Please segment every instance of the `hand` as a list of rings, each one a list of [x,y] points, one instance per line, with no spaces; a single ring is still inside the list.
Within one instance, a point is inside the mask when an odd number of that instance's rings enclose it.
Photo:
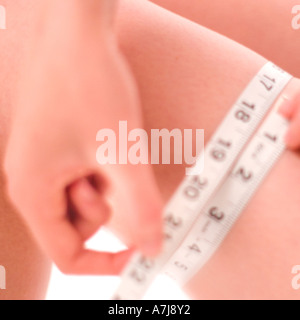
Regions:
[[[107,201],[112,195],[122,206],[124,211],[112,214],[122,216],[123,228],[131,231],[128,243],[139,249],[148,255],[154,255],[159,251],[162,236],[161,209],[160,196],[150,167],[145,165],[138,166],[128,165],[99,166],[96,161],[96,135],[99,129],[106,128],[118,130],[118,120],[127,120],[129,129],[142,127],[138,95],[134,81],[126,64],[118,49],[112,31],[108,28],[103,31],[97,23],[93,26],[92,19],[79,18],[81,10],[76,18],[64,12],[59,12],[58,16],[45,15],[34,35],[30,50],[29,58],[20,81],[18,99],[7,150],[5,164],[8,181],[9,195],[29,225],[40,244],[63,272],[75,274],[118,274],[130,256],[131,252],[122,252],[117,254],[96,252],[85,249],[85,241],[110,219],[111,211]],[[57,11],[52,8],[52,14]]]

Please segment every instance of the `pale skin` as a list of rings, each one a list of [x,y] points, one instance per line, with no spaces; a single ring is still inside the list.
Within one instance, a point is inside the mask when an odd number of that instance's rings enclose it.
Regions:
[[[239,45],[148,3],[130,1],[123,4],[116,19],[119,43],[136,79],[140,96],[145,128],[205,128],[207,140],[235,99],[266,60]],[[297,298],[297,292],[291,291],[289,278],[291,267],[297,263],[299,248],[297,243],[299,202],[296,190],[298,185],[297,178],[298,156],[294,153],[287,152],[220,250],[207,267],[202,270],[187,289],[194,298],[277,298]],[[117,269],[112,268],[110,261],[100,266],[100,255],[94,256],[99,262],[90,266],[91,260],[75,265],[73,260],[61,261],[67,247],[57,249],[58,245],[36,219],[36,208],[40,207],[43,212],[45,207],[32,197],[13,196],[21,183],[21,176],[15,174],[11,195],[23,216],[27,220],[44,250],[49,254],[64,271],[71,273],[117,273],[125,262],[120,262]],[[103,198],[80,179],[71,189],[70,196],[80,216],[69,225],[83,240],[89,237],[108,217]],[[66,121],[63,129],[65,134],[67,122],[73,139],[76,131],[85,132],[83,140],[62,140],[61,150],[71,150],[67,147],[75,142],[76,150],[82,150],[82,154],[89,154],[87,145],[94,142],[95,134],[102,124],[91,125],[93,119],[87,118],[87,104],[85,100],[82,117],[78,106],[78,113],[65,110],[66,114],[73,114],[75,119]],[[168,198],[183,177],[183,167],[155,167],[156,178],[164,201]],[[55,193],[62,194],[60,186],[82,177],[82,170],[62,175],[59,167],[54,166],[51,175],[58,175],[60,180],[54,189],[54,198],[47,198],[47,203],[56,199]],[[50,102],[57,91],[50,92],[35,82],[34,89],[38,92],[39,100],[30,95],[22,95],[29,105]],[[25,163],[28,177],[36,176],[38,167],[43,178],[44,159],[29,158]],[[127,79],[133,86],[124,91],[124,97],[139,110],[139,100],[136,96],[135,81]],[[7,158],[16,159],[21,151],[13,147],[20,135],[15,128]],[[279,213],[287,211],[287,205],[284,201],[273,203],[272,198],[278,199],[281,190],[289,190],[288,217]],[[107,55],[99,51],[95,52],[101,57],[99,69],[104,68],[100,64],[113,63],[111,56],[116,50],[111,48]],[[84,163],[90,173],[90,162],[72,151],[71,164]],[[41,137],[41,144],[61,143],[61,135],[51,141],[56,132]],[[46,283],[47,273],[47,260],[44,262],[45,268],[35,275],[36,283]],[[119,201],[115,201],[113,218],[123,220],[119,210],[125,206]],[[53,222],[52,232],[64,227],[54,226],[56,217],[49,217],[52,211],[43,215],[48,224]],[[83,245],[70,236],[67,246],[76,249]],[[60,212],[57,218],[65,217],[59,200],[57,205],[53,204],[53,212]],[[38,68],[43,66],[45,74],[49,75],[48,60],[38,61]],[[42,298],[43,290],[33,290],[26,297]],[[57,118],[48,112],[46,120],[53,119],[51,127],[58,129]],[[64,162],[55,153],[46,155],[56,164]],[[12,257],[9,246],[3,251],[4,259],[13,263],[18,254],[7,260],[8,251]],[[114,173],[108,168],[104,175],[109,182],[114,181]],[[9,181],[14,174],[12,161],[7,161]],[[135,239],[127,239],[128,243],[143,247],[138,235]],[[16,118],[21,120],[26,116],[26,124],[31,118],[16,110]],[[8,231],[7,239],[15,239],[15,227]],[[83,196],[85,190],[93,198],[87,203]],[[116,74],[110,69],[106,77],[112,77],[115,84]],[[118,108],[118,103],[109,96],[107,102]],[[62,89],[53,79],[48,87]],[[15,290],[9,297],[22,298]],[[44,128],[39,128],[38,124],[34,124],[38,133],[43,133]],[[48,42],[44,41],[42,49],[47,53]],[[64,106],[70,103],[71,92],[64,102]],[[159,215],[150,221],[159,225]],[[92,95],[91,105],[97,102],[97,96]],[[138,128],[142,119],[132,121]],[[18,65],[17,58],[11,61],[12,66]],[[44,181],[56,181],[50,175]],[[33,183],[27,178],[27,189]],[[239,71],[231,67],[239,63]],[[23,255],[30,262],[30,253]],[[35,181],[39,187],[46,182]],[[76,62],[71,59],[69,69]],[[32,78],[42,79],[33,73]],[[21,293],[26,288],[18,286]],[[36,148],[36,136],[32,148]],[[93,108],[94,118],[98,111]],[[33,134],[23,130],[22,134]],[[213,52],[219,52],[222,47],[222,55]],[[157,195],[150,200],[161,198]],[[31,248],[32,240],[27,240]],[[272,273],[267,269],[272,265]],[[126,71],[127,78],[132,74]],[[39,114],[40,119],[47,115]],[[5,245],[13,241],[6,240]],[[13,88],[14,78],[10,84]],[[102,213],[98,216],[99,207]],[[292,114],[289,107],[287,113]],[[222,92],[221,96],[214,93]],[[129,181],[124,178],[124,184]]]
[[[244,45],[279,65],[285,70],[291,73],[296,77],[300,77],[300,72],[298,67],[300,63],[299,49],[300,45],[299,30],[294,30],[291,26],[291,20],[296,14],[291,15],[292,9],[300,3],[296,0],[285,0],[287,1],[278,0],[252,1],[242,2],[238,0],[231,0],[227,1],[217,0],[205,0],[201,1],[195,0],[184,1],[162,0],[152,0],[152,2],[161,6],[188,19],[228,37]],[[289,147],[293,149],[299,148],[299,140],[300,130],[298,125],[300,116],[297,108],[298,103],[286,104],[281,111],[288,119],[295,119],[286,140]]]

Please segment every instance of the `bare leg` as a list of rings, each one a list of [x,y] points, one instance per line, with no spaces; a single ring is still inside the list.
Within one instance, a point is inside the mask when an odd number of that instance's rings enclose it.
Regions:
[[[118,28],[121,46],[137,78],[143,103],[146,127],[149,131],[152,128],[205,128],[207,141],[237,97],[259,69],[266,62],[264,58],[232,41],[193,23],[179,17],[148,2],[138,1],[123,1],[118,22]],[[186,288],[193,298],[210,299],[299,299],[299,293],[291,288],[291,269],[299,260],[300,245],[298,240],[300,220],[299,216],[300,206],[298,193],[300,156],[287,151],[282,159],[265,182],[218,252],[207,265]],[[183,168],[176,166],[155,166],[157,179],[166,200],[177,186],[184,174]],[[283,190],[289,190],[289,197],[281,197]]]
[[[1,49],[0,56],[0,117],[1,121],[0,138],[0,245],[0,264],[6,268],[7,278],[6,290],[0,290],[0,300],[44,299],[50,272],[50,262],[42,253],[36,244],[16,211],[8,200],[5,191],[5,183],[2,166],[3,155],[7,139],[7,135],[9,128],[11,110],[13,103],[14,93],[19,67],[22,63],[22,57],[26,48],[26,42],[28,30],[30,26],[30,6],[33,4],[28,1],[25,6],[22,0],[12,1],[8,0],[1,3],[6,6],[7,14],[7,30],[1,30],[0,37],[0,45]]]
[[[230,0],[226,1],[218,0],[204,0],[200,1],[196,0],[177,1],[171,0],[150,0],[155,3],[178,14],[226,36],[252,49],[296,76],[300,78],[300,58],[299,54],[300,46],[300,30],[294,30],[292,27],[292,9],[295,5],[299,5],[299,1],[295,0],[278,0],[248,1]]]
[[[33,240],[26,227],[16,212],[8,201],[4,191],[4,180],[1,176],[0,201],[0,244],[1,248],[0,253],[0,265],[4,266],[6,270],[6,290],[0,290],[0,300],[27,300],[44,299],[48,283],[50,270],[50,264]]]

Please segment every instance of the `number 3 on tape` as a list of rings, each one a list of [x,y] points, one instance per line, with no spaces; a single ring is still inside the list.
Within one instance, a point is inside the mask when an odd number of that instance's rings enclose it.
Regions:
[[[157,275],[163,271],[182,285],[197,273],[218,248],[249,201],[259,186],[285,149],[284,138],[289,123],[279,115],[276,111],[272,112],[263,120],[282,91],[292,79],[290,75],[270,62],[261,69],[238,99],[221,124],[198,159],[205,159],[205,171],[200,175],[190,173],[181,184],[164,210],[164,230],[165,238],[163,251],[157,258],[150,260],[136,253],[123,272],[121,283],[113,299],[130,300],[136,300],[142,298]]]

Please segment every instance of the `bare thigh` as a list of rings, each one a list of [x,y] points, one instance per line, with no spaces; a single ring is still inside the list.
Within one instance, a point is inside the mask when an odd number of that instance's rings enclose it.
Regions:
[[[179,17],[147,2],[138,1],[129,6],[125,0],[120,11],[120,17],[118,21],[118,29],[122,51],[126,56],[136,77],[141,94],[146,128],[165,128],[169,129],[178,128],[205,129],[207,141],[243,89],[257,72],[267,62],[264,58],[234,42],[185,19]],[[291,287],[291,268],[300,261],[300,243],[298,239],[300,220],[300,203],[298,193],[300,177],[300,159],[298,154],[287,151],[271,174],[267,179],[218,252],[213,258],[198,274],[186,288],[193,298],[208,299],[300,299],[300,294]],[[170,166],[154,166],[158,183],[166,201],[178,185],[184,175],[184,167]]]
[[[292,26],[292,20],[296,15],[292,13],[292,8],[300,3],[298,0],[255,0],[244,2],[237,0],[204,0],[200,1],[196,0],[179,1],[169,0],[150,0],[156,3],[199,24],[218,32],[248,47],[292,73],[296,76],[300,78],[300,58],[299,54],[300,46],[300,41],[299,30],[295,30]]]
[[[14,1],[7,0],[0,3],[6,6],[7,14],[7,30],[1,30],[0,37],[0,119],[1,124],[0,129],[0,265],[6,268],[6,290],[0,290],[0,300],[44,299],[48,283],[50,271],[50,262],[43,254],[33,239],[28,229],[6,196],[5,187],[5,182],[2,164],[10,124],[10,120],[14,97],[14,92],[19,70],[22,63],[22,57],[26,49],[26,44],[28,29],[30,26],[31,2]]]

